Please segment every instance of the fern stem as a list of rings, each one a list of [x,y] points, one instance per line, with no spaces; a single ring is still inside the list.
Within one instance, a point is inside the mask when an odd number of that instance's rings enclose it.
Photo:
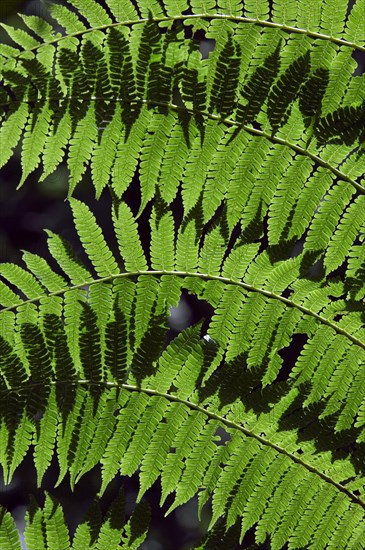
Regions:
[[[365,501],[353,493],[343,485],[337,482],[330,477],[292,453],[288,452],[277,444],[235,422],[234,422],[206,409],[199,405],[173,395],[164,393],[160,391],[127,384],[121,384],[121,387],[127,390],[142,392],[150,395],[163,397],[171,401],[181,403],[194,410],[201,412],[211,418],[219,421],[226,426],[240,431],[248,437],[252,437],[265,446],[269,446],[278,452],[285,455],[293,461],[299,464],[325,481],[333,485],[340,491],[346,494],[351,500],[365,509]],[[112,387],[118,386],[115,382]]]
[[[365,194],[365,187],[358,183],[348,175],[344,173],[327,162],[320,157],[301,147],[281,138],[272,135],[264,131],[256,129],[250,126],[240,124],[233,120],[221,117],[221,116],[206,112],[179,106],[172,103],[168,103],[151,100],[142,99],[138,99],[127,103],[141,103],[146,105],[167,107],[174,111],[187,112],[194,115],[200,115],[210,119],[215,120],[224,124],[244,129],[249,134],[264,138],[273,143],[285,146],[299,154],[308,157],[318,165],[333,173],[337,178],[350,184],[357,189],[360,193]],[[1,108],[21,102],[20,101],[13,101],[0,104]],[[50,101],[59,100],[59,98],[47,97],[41,99]],[[89,100],[96,101],[103,98],[92,96]],[[117,98],[112,100],[124,103],[128,101]],[[61,98],[64,100],[71,100],[75,98],[69,96]],[[25,101],[21,100],[22,103],[26,102],[34,104],[34,100]]]
[[[217,281],[229,285],[235,285],[251,292],[256,292],[265,296],[268,298],[277,300],[289,307],[297,309],[306,315],[313,317],[320,323],[326,325],[358,346],[365,349],[365,343],[335,323],[313,311],[291,300],[273,292],[257,287],[241,281],[237,281],[224,277],[195,272],[151,270],[120,273],[97,279],[90,282],[86,282],[53,292],[48,293],[47,296],[58,296],[77,289],[81,289],[96,284],[115,281],[113,280],[126,277],[137,277],[143,275],[148,275],[158,277],[166,275],[171,275],[179,277],[193,277],[208,281]],[[1,309],[0,313],[6,311],[15,310],[26,304],[39,302],[45,296],[43,295],[32,299],[24,300],[21,304],[17,304]]]
[[[256,129],[250,126],[240,124],[233,120],[224,118],[220,116],[209,113],[175,105],[171,103],[167,104],[162,102],[145,100],[139,100],[146,105],[151,104],[159,106],[165,106],[177,111],[186,111],[192,114],[198,114],[231,126],[241,127],[250,134],[265,138],[273,143],[283,145],[293,150],[299,154],[309,157],[316,163],[334,174],[338,178],[351,184],[359,191],[363,194],[365,194],[365,188],[350,177],[331,165],[320,157],[301,147],[278,137],[276,137],[264,131]]]
[[[77,37],[98,30],[106,30],[113,27],[124,26],[132,26],[136,24],[145,23],[149,21],[153,21],[157,23],[171,21],[188,21],[196,19],[217,20],[226,20],[238,23],[249,24],[264,27],[277,29],[290,34],[298,34],[307,36],[311,38],[329,41],[338,45],[365,52],[365,46],[349,41],[329,35],[275,22],[247,17],[243,17],[225,14],[203,14],[178,15],[159,17],[152,17],[151,19],[143,18],[135,20],[128,20],[110,24],[97,26],[56,38],[23,51],[34,51],[45,44],[54,44],[70,37]],[[18,58],[18,55],[13,58]]]
[[[236,429],[248,437],[254,438],[263,446],[270,447],[279,453],[284,455],[294,462],[300,465],[326,482],[332,485],[341,492],[345,494],[356,504],[365,509],[365,502],[347,488],[313,466],[309,464],[295,454],[288,451],[279,445],[243,426],[201,406],[186,399],[183,399],[178,396],[152,389],[129,384],[120,384],[116,382],[109,382],[111,381],[102,382],[84,379],[69,381],[49,381],[49,384],[54,386],[69,383],[73,385],[100,386],[108,388],[122,388],[128,391],[143,393],[147,395],[161,397],[171,402],[181,403],[192,410],[198,411],[230,428]],[[44,382],[31,382],[31,388],[44,387]],[[17,392],[24,388],[15,388],[13,387],[6,390],[10,392]]]

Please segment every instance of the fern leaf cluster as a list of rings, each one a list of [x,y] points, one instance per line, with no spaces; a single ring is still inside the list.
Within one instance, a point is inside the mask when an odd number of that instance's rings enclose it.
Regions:
[[[51,495],[47,495],[43,509],[39,507],[38,503],[33,499],[26,516],[26,524],[24,539],[28,550],[39,550],[39,547],[69,550],[87,550],[91,549],[102,550],[107,547],[111,549],[121,548],[120,543],[126,548],[133,550],[137,550],[146,538],[150,515],[150,511],[146,503],[139,504],[128,521],[124,521],[124,509],[125,505],[123,492],[121,491],[103,519],[98,499],[94,501],[87,514],[84,522],[78,526],[71,546],[69,533],[64,521],[63,511],[58,501]],[[5,550],[20,550],[22,547],[19,540],[13,518],[4,508],[0,508],[0,536],[1,548]]]
[[[1,167],[8,162],[15,147],[21,142],[22,186],[33,171],[43,181],[63,162],[69,169],[69,202],[84,262],[61,236],[47,230],[48,259],[25,251],[22,265],[0,263],[0,459],[6,484],[31,450],[40,487],[54,456],[58,460],[60,485],[69,474],[71,488],[96,465],[101,465],[100,497],[118,473],[139,476],[138,506],[129,520],[124,521],[120,494],[103,521],[97,501],[71,541],[59,503],[49,494],[42,509],[32,501],[26,519],[25,542],[31,548],[138,548],[146,535],[149,513],[142,497],[160,479],[162,505],[170,512],[196,496],[200,509],[211,507],[210,529],[197,548],[234,548],[254,527],[256,544],[273,548],[356,549],[365,547],[365,482],[362,456],[365,439],[365,260],[363,243],[365,228],[365,76],[355,74],[354,51],[365,52],[364,1],[357,0],[347,14],[347,2],[270,2],[128,1],[69,0],[49,5],[50,19],[23,15],[22,29],[3,25],[13,44],[0,44],[1,106]],[[205,334],[202,321],[172,336],[168,317],[185,291],[212,306]],[[110,243],[90,208],[72,195],[89,168],[97,197],[109,191],[114,235]],[[12,517],[3,508],[0,512],[0,540],[5,548],[20,548]],[[214,50],[204,60],[199,50],[202,38],[214,40]],[[129,201],[130,189],[141,201]]]

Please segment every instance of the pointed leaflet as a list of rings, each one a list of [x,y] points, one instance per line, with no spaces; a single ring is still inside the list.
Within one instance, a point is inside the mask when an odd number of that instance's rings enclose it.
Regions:
[[[149,400],[148,396],[142,393],[133,393],[128,401],[120,411],[118,416],[116,428],[114,430],[111,437],[108,442],[101,460],[102,468],[102,484],[100,494],[103,494],[107,486],[118,472],[123,455],[128,446],[132,436],[144,411],[148,405]]]
[[[26,124],[29,112],[29,104],[25,102],[20,104],[16,111],[13,111],[11,114],[6,120],[2,122],[0,130],[0,141],[1,145],[0,150],[0,167],[4,166],[10,158],[13,150],[20,138],[22,132]]]
[[[91,386],[89,395],[85,398],[74,428],[71,438],[68,453],[70,484],[73,491],[75,482],[80,478],[84,463],[89,451],[100,417],[100,411],[103,407],[103,402],[102,395],[98,390],[97,386]]]
[[[64,6],[52,2],[47,6],[49,11],[58,24],[62,26],[66,31],[66,35],[72,35],[73,33],[77,33],[85,31],[86,29],[85,25],[81,21],[77,15]]]
[[[69,243],[49,230],[45,230],[48,236],[47,244],[50,252],[60,267],[69,278],[74,285],[85,283],[86,284],[92,280],[92,276],[85,268],[80,261],[75,255]]]
[[[284,125],[288,120],[293,101],[295,100],[299,92],[300,87],[305,80],[310,68],[310,53],[309,49],[305,54],[297,58],[286,70],[280,77],[271,90],[268,99],[268,109],[267,111],[269,120],[272,127],[272,136],[276,133],[278,129]]]
[[[13,292],[4,282],[0,280],[0,305],[4,307],[7,307],[15,305],[20,305],[22,302],[18,295]]]
[[[195,220],[191,219],[186,225],[186,227],[180,226],[177,238],[176,247],[176,269],[179,271],[190,272],[194,272],[197,270],[198,260],[198,249],[196,225]]]
[[[186,460],[193,450],[195,442],[198,438],[200,433],[204,430],[206,423],[206,418],[200,411],[190,411],[189,415],[179,429],[174,438],[172,443],[172,447],[176,451],[173,453],[170,451],[165,461],[161,476],[161,485],[162,487],[160,505],[164,503],[171,492],[175,491],[179,483],[185,464],[184,459]]]
[[[96,418],[96,427],[92,435],[92,439],[88,447],[88,451],[84,458],[84,461],[75,480],[76,484],[81,477],[95,466],[99,464],[107,444],[109,440],[114,432],[117,419],[116,415],[118,408],[124,405],[127,400],[127,395],[117,398],[113,388],[110,392],[105,392],[101,396]]]
[[[56,488],[61,482],[66,474],[71,468],[79,440],[80,434],[80,427],[83,420],[84,424],[91,422],[92,415],[90,413],[90,399],[84,387],[80,386],[76,386],[76,394],[72,408],[66,418],[61,419],[58,425],[57,438],[57,456],[59,467],[59,476],[55,486]],[[89,414],[87,418],[83,419],[85,407],[87,399],[89,406],[88,410]]]
[[[144,271],[148,269],[143,249],[141,244],[138,230],[138,226],[128,205],[124,203],[119,204],[118,214],[113,209],[113,219],[114,227],[118,242],[121,255],[125,263],[126,270],[131,272]]]
[[[128,0],[125,0],[121,3],[120,0],[106,0],[106,3],[117,22],[122,21],[132,20],[139,19],[134,5],[132,1]]]
[[[111,120],[107,124],[106,128],[100,127],[98,128],[99,132],[102,132],[100,143],[96,146],[92,156],[91,166],[92,176],[96,191],[96,198],[99,199],[104,188],[109,184],[112,167],[115,159],[118,143],[122,138],[121,134],[122,132],[121,109],[120,104],[117,104]],[[107,122],[104,120],[103,124]]]
[[[326,250],[334,233],[340,231],[336,227],[346,206],[348,205],[355,190],[352,186],[347,184],[346,182],[340,181],[336,187],[332,187],[321,202],[317,208],[306,236],[304,247],[304,251],[317,250]],[[350,210],[357,210],[359,202]],[[346,217],[345,219],[345,228],[346,226]]]
[[[174,231],[174,220],[170,210],[163,213],[159,211],[158,207],[155,207],[151,216],[150,222],[151,228],[151,262],[152,268],[156,270],[173,271],[175,267],[174,256],[174,242],[175,238]]]
[[[253,122],[260,111],[269,93],[270,88],[280,69],[280,56],[281,41],[273,52],[265,59],[263,64],[257,67],[248,81],[241,90],[241,94],[245,101],[245,104],[239,103],[237,106],[236,119],[239,124],[249,124]]]
[[[96,2],[92,0],[67,0],[68,3],[77,8],[81,15],[87,20],[91,27],[97,27],[106,25],[110,25],[112,21],[103,7]]]
[[[70,203],[73,213],[76,228],[84,249],[90,260],[99,278],[100,277],[107,277],[113,274],[117,274],[119,270],[118,266],[107,244],[100,228],[96,222],[95,218],[87,206],[87,205],[75,199],[70,199]]]
[[[27,550],[46,550],[47,546],[46,531],[43,514],[34,497],[30,495],[30,503],[25,518],[25,525],[24,538]]]
[[[42,18],[34,15],[28,15],[20,14],[20,16],[29,29],[31,29],[38,37],[42,39],[46,42],[50,41],[57,37],[59,38],[62,35],[54,33],[53,27],[46,21]]]
[[[97,135],[97,129],[95,119],[94,107],[90,106],[84,118],[78,121],[76,129],[74,134],[70,141],[70,144],[68,160],[68,166],[70,173],[69,196],[71,196],[77,184],[81,179],[86,169],[86,163],[89,162]]]
[[[365,41],[365,37],[363,31],[363,15],[365,8],[365,4],[364,0],[357,0],[352,6],[351,11],[348,16],[346,23],[346,27],[344,32],[345,38],[347,40],[362,44],[364,45]]]
[[[71,118],[68,109],[62,118],[58,123],[57,126],[53,126],[46,138],[45,145],[42,155],[43,173],[39,181],[41,182],[57,168],[62,161],[65,154],[66,147],[71,137]]]
[[[236,94],[239,80],[240,60],[240,46],[233,41],[230,35],[218,59],[214,79],[211,90],[209,109],[210,114],[215,111],[224,118],[229,117],[232,112],[234,107]]]
[[[34,462],[37,472],[37,486],[40,488],[44,474],[49,466],[54,452],[58,420],[58,412],[55,394],[55,388],[53,386],[49,395],[48,402],[39,424],[39,434],[33,443],[35,447],[34,452]]]
[[[340,222],[333,234],[328,246],[325,256],[324,262],[327,272],[328,273],[336,269],[348,258],[350,250],[358,234],[365,231],[365,197],[361,195],[346,209]]]
[[[22,155],[21,159],[22,165],[22,177],[18,187],[22,186],[28,175],[34,171],[38,167],[40,160],[40,156],[43,150],[45,142],[45,138],[48,133],[49,125],[50,125],[51,113],[48,105],[45,103],[42,109],[36,113],[35,109],[32,114],[31,118],[26,127],[22,145]]]
[[[150,439],[148,446],[143,456],[139,476],[140,489],[136,500],[139,501],[148,488],[152,486],[156,479],[160,476],[168,455],[173,444],[174,439],[177,432],[185,421],[189,411],[180,403],[172,403],[165,413],[165,420],[154,433]]]
[[[16,29],[13,27],[4,23],[0,23],[0,25],[8,34],[13,41],[20,46],[25,50],[30,50],[39,46],[40,42],[34,38],[29,34],[23,30],[19,29]]]
[[[112,187],[119,199],[131,183],[136,169],[138,160],[141,154],[142,145],[149,123],[153,116],[151,111],[144,107],[138,116],[137,120],[134,120],[131,128],[126,128],[122,134],[119,141],[114,165],[112,169]]]
[[[141,417],[128,447],[124,453],[121,461],[120,468],[123,475],[131,476],[138,468],[149,446],[151,439],[162,426],[162,420],[166,417],[166,413],[170,405],[168,401],[162,397],[152,396],[147,407]]]
[[[41,285],[29,272],[16,265],[8,263],[2,263],[0,266],[0,276],[6,279],[13,285],[16,287],[30,299],[37,298],[45,294],[44,288]]]
[[[26,264],[28,268],[37,278],[44,286],[49,292],[55,292],[62,289],[66,287],[67,285],[66,281],[59,275],[55,273],[44,259],[37,255],[29,252],[23,252],[23,259]]]
[[[137,217],[141,214],[150,200],[154,197],[156,186],[159,177],[161,161],[163,159],[165,148],[168,142],[169,135],[175,118],[158,114],[152,118],[147,130],[142,146],[141,155],[140,173],[141,193],[141,204],[138,212]]]
[[[46,499],[43,511],[43,516],[45,521],[45,525],[47,538],[47,544],[48,548],[67,550],[70,548],[70,543],[69,536],[62,509],[58,501],[52,496],[46,493]]]
[[[203,429],[199,434],[194,445],[185,461],[185,467],[176,490],[176,494],[174,502],[170,507],[166,513],[166,515],[180,505],[183,504],[192,498],[203,484],[204,474],[207,468],[215,454],[217,447],[216,441],[221,439],[215,435],[219,425],[218,421],[212,420],[206,423]]]
[[[4,507],[0,507],[0,548],[3,550],[21,550],[21,545],[17,529],[15,522],[10,513],[6,511]]]

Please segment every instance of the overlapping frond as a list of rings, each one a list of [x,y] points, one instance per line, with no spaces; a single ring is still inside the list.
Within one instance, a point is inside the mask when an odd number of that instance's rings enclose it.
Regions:
[[[131,129],[138,123],[143,163],[148,171],[140,171],[150,181],[148,191],[142,175],[142,206],[153,197],[158,185],[173,198],[177,183],[167,183],[173,142],[181,134],[177,177],[185,170],[192,174],[204,149],[205,124],[212,120],[214,136],[221,125],[226,133],[232,127],[233,134],[225,138],[238,140],[237,147],[240,154],[246,149],[242,141],[264,142],[268,150],[266,155],[274,156],[288,149],[288,153],[308,157],[314,177],[320,167],[334,180],[342,175],[346,181],[355,183],[362,170],[362,166],[343,169],[343,162],[363,139],[364,114],[363,91],[348,104],[354,82],[352,48],[364,48],[352,22],[359,7],[355,4],[349,18],[346,38],[341,38],[345,22],[326,8],[321,11],[321,21],[307,21],[305,39],[295,33],[295,20],[300,15],[290,2],[291,11],[277,3],[272,11],[275,18],[273,29],[259,20],[268,9],[262,7],[257,25],[263,24],[262,33],[250,34],[250,57],[247,59],[247,20],[253,14],[248,1],[228,18],[230,25],[208,16],[206,38],[216,39],[216,48],[207,61],[201,59],[191,39],[184,37],[200,6],[193,4],[185,20],[168,21],[177,10],[150,4],[149,21],[138,22],[138,15],[132,4],[118,6],[112,1],[109,14],[97,2],[69,2],[77,11],[62,5],[51,5],[52,16],[73,36],[68,41],[59,33],[52,32],[49,23],[42,27],[40,18],[24,18],[27,26],[42,37],[40,42],[24,31],[5,26],[9,35],[26,53],[14,48],[3,52],[1,71],[5,93],[3,104],[4,114],[1,139],[6,143],[2,164],[6,163],[14,147],[22,137],[23,174],[21,183],[42,163],[43,177],[49,175],[66,155],[70,176],[70,195],[79,182],[90,162],[97,197],[108,183],[108,174],[113,173],[112,186],[119,197],[131,183],[137,163],[126,171],[123,165],[136,138]],[[214,156],[204,178],[205,187],[213,186],[215,171],[228,162],[229,152]],[[239,172],[252,170],[251,160],[247,156]],[[194,136],[197,155],[193,157],[189,152]],[[331,144],[348,145],[337,149],[333,158]],[[335,32],[344,43],[340,48],[334,41]],[[273,177],[271,194],[266,200],[271,201],[276,185]],[[310,35],[320,30],[322,41]],[[346,39],[358,39],[358,44],[346,43]],[[234,183],[235,175],[231,173],[227,183]],[[326,55],[318,55],[323,45]],[[334,100],[333,85],[339,95]],[[356,189],[365,192],[359,182]],[[287,158],[286,167],[293,162]],[[351,71],[345,74],[344,65]]]
[[[55,453],[60,466],[59,483],[69,471],[72,485],[99,462],[102,466],[102,493],[118,471],[128,476],[140,469],[140,497],[161,476],[162,504],[173,491],[176,495],[170,511],[198,493],[201,508],[212,496],[212,528],[221,518],[229,531],[239,521],[236,536],[241,539],[256,524],[258,543],[270,536],[275,549],[287,542],[293,547],[315,547],[323,537],[343,548],[353,546],[354,532],[360,538],[365,511],[363,475],[342,442],[329,454],[316,447],[316,441],[302,435],[321,428],[322,419],[332,416],[332,437],[349,437],[356,432],[360,445],[365,419],[362,411],[364,400],[365,331],[361,303],[353,298],[346,281],[314,281],[301,277],[306,251],[293,258],[278,255],[273,246],[261,253],[256,242],[243,242],[240,234],[225,255],[227,238],[224,222],[202,225],[199,234],[195,225],[201,223],[194,214],[180,225],[164,201],[157,201],[150,217],[151,232],[150,251],[144,250],[139,239],[139,222],[124,202],[114,209],[113,220],[121,259],[113,256],[92,213],[85,204],[71,198],[76,229],[91,267],[83,267],[60,238],[49,232],[49,249],[65,273],[65,278],[52,270],[45,260],[25,252],[26,269],[10,264],[2,264],[1,359],[1,440],[6,442],[1,458],[5,477],[8,481],[32,444],[39,484]],[[214,309],[205,338],[199,324],[189,328],[167,343],[169,306],[176,306],[183,287],[208,301]],[[277,382],[286,353],[297,334],[307,339],[285,382]],[[353,532],[340,534],[331,520],[335,511],[338,522],[357,514]],[[196,259],[184,265],[184,238],[196,246]],[[285,487],[285,507],[279,523],[274,520],[278,500],[281,506]],[[349,278],[355,274],[356,252],[354,248]],[[220,428],[226,431],[228,439],[220,440]],[[112,536],[105,526],[99,537]],[[16,323],[17,332],[6,322],[10,318]]]
[[[116,550],[122,547],[131,550],[137,550],[146,538],[150,517],[150,509],[146,502],[139,503],[127,521],[125,517],[125,503],[122,489],[103,518],[98,500],[94,501],[86,515],[85,519],[77,528],[72,542],[64,517],[62,506],[53,496],[47,494],[45,499],[44,506],[40,507],[34,499],[31,500],[25,520],[24,539],[28,550],[40,550],[40,548],[51,548],[55,550],[89,550],[93,549],[102,550],[106,548]],[[1,549],[6,550],[16,550],[22,548],[21,543],[13,517],[1,507],[0,512],[0,533]],[[100,519],[100,523],[95,520],[98,515]]]
[[[254,527],[256,544],[274,548],[364,548],[365,482],[362,458],[365,435],[365,232],[364,77],[356,76],[355,50],[365,52],[363,22],[364,0],[356,0],[348,14],[347,0],[281,0],[207,1],[108,0],[102,5],[94,0],[69,0],[50,4],[51,24],[37,16],[22,16],[22,29],[1,25],[13,44],[0,44],[0,169],[20,143],[23,184],[36,169],[43,181],[65,161],[69,172],[69,199],[83,260],[62,237],[47,231],[52,267],[47,260],[25,251],[23,267],[8,263],[0,265],[0,461],[7,484],[29,450],[33,453],[39,486],[54,456],[60,467],[58,485],[69,475],[72,487],[96,465],[101,465],[101,494],[118,473],[130,476],[138,472],[140,483],[139,499],[160,478],[162,507],[169,498],[168,512],[197,496],[200,510],[209,502],[212,512],[209,531],[199,548],[234,547]],[[43,509],[31,501],[26,520],[25,540],[28,548],[139,548],[146,534],[149,513],[142,501],[127,523],[122,517],[123,499],[120,494],[102,522],[96,502],[71,543],[60,505],[48,494]],[[89,168],[97,199],[106,188],[111,189],[114,242],[108,242],[88,205],[71,197]],[[177,307],[182,292],[189,292],[212,307],[210,318],[173,335],[169,328],[170,307]],[[0,547],[20,549],[12,517],[0,509]],[[204,58],[204,40],[214,41],[214,49]],[[130,187],[140,202],[128,201]]]

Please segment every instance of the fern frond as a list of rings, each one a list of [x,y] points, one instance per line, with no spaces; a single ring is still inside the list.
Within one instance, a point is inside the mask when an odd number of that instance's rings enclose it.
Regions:
[[[123,492],[122,489],[111,504],[103,520],[98,504],[94,503],[89,510],[84,522],[79,525],[74,538],[72,546],[73,550],[94,548],[101,550],[107,547],[116,550],[120,548],[119,543],[132,550],[136,550],[146,538],[150,520],[150,508],[146,502],[141,502],[136,506],[128,520],[125,519],[124,512],[125,505]],[[55,497],[47,493],[43,508],[40,508],[35,500],[31,499],[25,518],[25,527],[24,538],[29,550],[45,548],[51,548],[55,550],[71,550],[70,535],[66,525],[62,507]],[[19,536],[16,532],[14,522],[10,514],[1,508],[0,516],[1,520],[1,536],[4,543],[2,547],[7,550],[18,550],[21,546]]]
[[[112,253],[109,249],[99,227],[96,223],[95,219],[93,215],[85,204],[72,198],[70,202],[74,217],[76,227],[85,250],[95,270],[99,277],[104,277],[112,274],[118,272],[118,267],[113,257]]]
[[[132,213],[129,208],[125,203],[121,203],[117,213],[114,212],[113,221],[121,255],[125,263],[125,266],[128,271],[143,271],[147,269],[147,264],[143,250],[140,242],[137,224],[133,217]]]
[[[83,32],[86,28],[77,15],[65,6],[59,4],[55,4],[51,3],[48,7],[50,13],[57,22],[66,30],[67,34],[72,34],[80,32]]]
[[[298,95],[300,86],[305,79],[310,69],[310,58],[309,51],[294,61],[281,76],[273,87],[268,99],[268,116],[272,129],[274,135],[280,127],[289,119],[289,110],[292,103]]]
[[[86,20],[87,20],[91,27],[95,27],[103,25],[107,25],[112,22],[110,18],[107,14],[103,7],[99,5],[91,0],[67,0],[68,3],[75,7]]]
[[[117,475],[140,475],[139,500],[160,478],[162,507],[168,499],[167,514],[197,495],[200,511],[211,502],[210,532],[199,547],[233,547],[252,534],[257,546],[300,548],[362,548],[364,539],[365,483],[361,459],[365,423],[364,242],[364,78],[355,75],[355,51],[365,51],[361,27],[364,0],[356,0],[349,14],[346,0],[302,0],[191,1],[123,0],[70,0],[50,6],[52,25],[37,16],[23,16],[24,30],[2,25],[15,46],[0,45],[1,167],[21,140],[22,184],[36,169],[45,180],[64,160],[69,169],[69,199],[76,227],[78,258],[64,239],[47,231],[51,262],[25,251],[23,268],[9,263],[0,264],[0,461],[7,484],[29,451],[33,455],[39,486],[53,459],[59,465],[59,485],[69,476],[72,490],[86,472],[101,464],[101,495]],[[142,501],[127,522],[124,516],[124,498],[121,492],[103,520],[97,500],[84,523],[77,527],[72,549],[138,548],[145,539],[150,510]],[[31,502],[26,521],[25,540],[29,549],[70,548],[71,542],[60,505],[48,494],[42,508]],[[89,168],[97,199],[110,188],[114,235],[108,241],[88,205],[71,197]],[[169,320],[169,309],[178,305],[183,290],[204,302],[207,318],[177,334]],[[19,549],[17,536],[9,514],[0,511],[0,546]],[[214,41],[213,51],[204,57],[201,41]]]
[[[97,135],[97,130],[93,108],[90,108],[84,117],[77,125],[74,136],[70,141],[70,149],[68,161],[68,166],[70,173],[70,189],[71,193],[81,178],[86,169],[85,163],[90,160],[91,155]]]
[[[11,26],[4,23],[1,23],[0,25],[7,33],[12,40],[18,45],[25,49],[25,50],[30,49],[30,50],[39,46],[40,42],[34,38],[28,33],[21,29],[16,29]]]
[[[12,112],[7,120],[2,122],[0,133],[0,138],[2,145],[0,152],[0,167],[4,166],[8,161],[14,148],[17,144],[21,136],[22,131],[26,124],[29,113],[29,107],[27,103],[21,103],[18,108],[18,109]]]
[[[21,550],[21,544],[18,535],[15,523],[10,513],[3,508],[1,508],[0,513],[0,539],[1,547],[5,550]]]

